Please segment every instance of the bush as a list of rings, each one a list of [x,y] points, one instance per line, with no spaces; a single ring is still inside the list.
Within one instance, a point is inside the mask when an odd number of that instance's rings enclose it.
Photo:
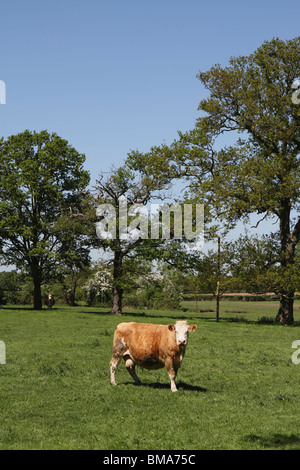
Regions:
[[[15,271],[6,271],[0,272],[0,304],[2,305],[11,304],[15,305],[19,304],[24,305],[32,303],[32,286],[25,275],[14,270]]]
[[[174,273],[169,271],[161,272],[151,272],[139,277],[136,281],[136,289],[128,298],[130,305],[132,305],[132,300],[138,307],[142,307],[156,309],[176,309],[180,308],[180,303],[182,299],[182,294],[180,288],[173,278]],[[136,297],[135,301],[133,297]]]

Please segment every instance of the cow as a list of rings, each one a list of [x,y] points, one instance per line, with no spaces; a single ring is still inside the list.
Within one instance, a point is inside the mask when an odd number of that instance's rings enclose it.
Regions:
[[[146,369],[158,369],[166,367],[171,383],[171,390],[176,393],[177,389],[175,382],[177,372],[181,365],[187,345],[189,332],[192,332],[198,327],[194,324],[188,325],[187,321],[177,321],[176,324],[161,325],[145,323],[127,322],[123,322],[117,325],[114,333],[112,358],[110,362],[110,381],[111,385],[117,385],[115,376],[117,368],[122,358],[124,359],[126,368],[134,380],[136,384],[141,384],[141,380],[136,376],[135,367],[136,364]]]
[[[51,310],[53,305],[54,305],[55,301],[54,296],[51,294],[47,294],[45,298],[45,303],[47,306],[48,310]]]

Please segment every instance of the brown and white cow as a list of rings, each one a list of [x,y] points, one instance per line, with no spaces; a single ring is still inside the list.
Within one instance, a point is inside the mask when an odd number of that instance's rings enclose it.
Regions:
[[[177,372],[181,365],[185,353],[189,332],[193,332],[196,328],[195,324],[188,325],[187,321],[177,321],[176,324],[162,325],[130,322],[126,323],[120,323],[116,328],[114,333],[113,348],[113,354],[110,363],[110,384],[117,385],[115,377],[117,368],[123,356],[127,370],[138,385],[142,382],[136,375],[135,368],[136,364],[147,369],[157,369],[166,367],[171,381],[171,389],[173,392],[177,391],[175,380]]]
[[[45,303],[47,306],[48,310],[51,310],[53,305],[54,305],[55,301],[55,300],[52,294],[47,294],[45,298]]]

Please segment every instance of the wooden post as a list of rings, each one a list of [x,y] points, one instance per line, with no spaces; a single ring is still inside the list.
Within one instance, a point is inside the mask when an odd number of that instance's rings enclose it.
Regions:
[[[217,236],[218,240],[218,246],[217,265],[217,280],[216,299],[216,320],[218,323],[219,319],[219,308],[220,290],[220,236]]]
[[[216,298],[216,320],[218,323],[219,319],[219,287],[220,283],[218,279],[217,283]]]

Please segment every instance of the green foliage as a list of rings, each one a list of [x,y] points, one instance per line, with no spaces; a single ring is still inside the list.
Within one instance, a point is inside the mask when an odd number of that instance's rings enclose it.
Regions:
[[[160,309],[179,309],[182,296],[182,291],[176,270],[172,270],[162,266],[154,271],[146,270],[135,279],[134,285],[125,296],[125,301],[129,306],[136,307]]]
[[[98,262],[91,272],[89,277],[86,281],[82,288],[85,294],[85,299],[88,305],[95,305],[111,303],[112,297],[113,280],[112,271],[111,267],[106,264],[102,262]]]
[[[32,292],[30,281],[27,276],[23,273],[19,273],[14,270],[8,272],[4,271],[0,272],[0,305],[13,304],[26,304],[32,301]]]
[[[274,292],[278,295],[283,288],[287,291],[298,291],[300,287],[299,279],[300,271],[300,265],[298,251],[297,249],[294,262],[288,266],[282,267],[280,257],[280,241],[278,233],[260,237],[254,236],[241,236],[233,242],[224,243],[222,248],[228,274],[228,278],[225,281],[225,290],[230,291],[237,289],[241,291],[257,293]]]
[[[89,173],[82,168],[86,157],[80,154],[63,139],[55,134],[50,134],[46,131],[32,132],[28,131],[12,136],[6,140],[2,139],[0,147],[0,231],[2,255],[6,264],[11,264],[22,270],[26,270],[33,278],[35,308],[41,308],[40,289],[41,283],[52,278],[60,260],[58,250],[62,245],[62,240],[55,231],[54,227],[58,220],[70,207],[77,209],[83,197],[83,191],[89,181]]]
[[[98,226],[99,246],[105,250],[113,267],[112,272],[113,303],[111,312],[115,314],[121,314],[123,293],[128,290],[136,278],[129,279],[128,270],[124,266],[126,262],[130,273],[134,273],[130,266],[130,258],[134,260],[136,266],[146,258],[154,260],[157,256],[156,248],[162,243],[161,239],[153,242],[148,236],[148,219],[140,215],[139,224],[142,225],[141,219],[146,220],[146,237],[136,236],[131,224],[136,222],[135,210],[138,206],[144,208],[151,201],[153,197],[157,197],[161,189],[166,189],[166,179],[159,179],[147,166],[142,165],[146,158],[137,152],[133,152],[128,157],[123,166],[117,169],[113,169],[107,178],[101,175],[95,187],[96,191],[95,200],[97,204]],[[123,200],[127,221],[126,227],[121,227],[123,216],[120,206]],[[107,212],[113,211],[112,227],[109,226]],[[127,230],[126,234],[122,229]],[[103,219],[105,223],[102,225]]]
[[[278,256],[281,264],[283,281],[280,287],[282,303],[279,311],[278,322],[293,323],[292,302],[294,291],[290,289],[286,280],[294,261],[295,249],[300,240],[300,219],[293,220],[293,211],[298,212],[300,200],[300,173],[299,169],[300,133],[300,106],[292,101],[292,85],[295,79],[299,78],[300,62],[300,36],[284,42],[277,38],[264,43],[250,55],[230,59],[227,68],[216,65],[206,72],[200,72],[198,76],[210,95],[199,103],[199,110],[203,112],[197,121],[195,129],[185,133],[179,132],[179,138],[168,147],[153,148],[147,155],[149,166],[155,168],[154,172],[164,171],[168,179],[185,178],[188,182],[188,189],[186,197],[205,204],[207,234],[226,232],[242,219],[248,221],[251,213],[261,214],[264,219],[275,217],[279,221],[280,241]],[[235,144],[229,147],[223,146],[219,136],[229,133],[237,140]]]

